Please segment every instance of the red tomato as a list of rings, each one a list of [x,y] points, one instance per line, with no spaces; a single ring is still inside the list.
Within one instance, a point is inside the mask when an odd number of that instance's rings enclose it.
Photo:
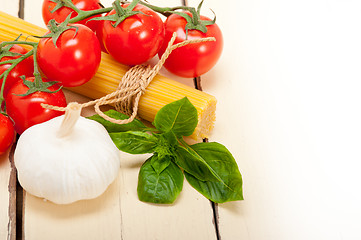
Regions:
[[[9,148],[12,144],[14,140],[15,135],[14,126],[12,122],[8,117],[1,113],[0,114],[0,155],[4,154]]]
[[[209,71],[217,62],[221,54],[223,47],[223,40],[221,31],[217,24],[207,25],[207,32],[203,33],[197,30],[188,30],[188,39],[195,39],[209,37],[215,37],[216,41],[207,42],[191,44],[173,50],[172,52],[165,62],[164,67],[171,72],[181,77],[190,78],[197,77]],[[159,56],[163,54],[172,36],[173,32],[177,32],[177,37],[174,44],[184,41],[186,38],[186,32],[185,28],[187,21],[182,17],[176,14],[172,14],[165,20],[165,39],[162,48],[160,49]],[[200,20],[210,20],[210,19],[201,15]],[[187,14],[191,16],[188,12]]]
[[[104,20],[97,20],[97,21],[99,25],[96,31],[95,32],[96,35],[98,39],[100,44],[101,50],[102,51],[106,53],[108,53],[108,52],[105,47],[103,41],[103,26]]]
[[[59,82],[66,87],[72,87],[79,86],[89,81],[96,73],[101,60],[101,54],[100,45],[94,33],[86,26],[78,24],[71,25],[79,28],[76,34],[75,33],[76,29],[72,28],[63,32],[58,39],[55,46],[52,38],[42,38],[39,43],[37,53],[38,65],[41,71],[48,79],[52,79]]]
[[[156,12],[153,11],[147,7],[139,4],[135,6],[134,11],[140,11],[145,14],[137,14],[129,17],[122,21],[117,27],[113,27],[114,22],[108,21],[103,21],[103,30],[102,35],[103,43],[108,53],[121,63],[128,65],[137,65],[147,61],[157,54],[163,42],[164,34],[164,26],[163,22]],[[111,10],[107,15],[115,14],[115,10]],[[123,8],[127,7],[130,4],[123,4]]]
[[[32,57],[30,57],[25,59],[18,64],[11,70],[6,79],[6,81],[4,91],[4,96],[7,94],[8,90],[16,81],[20,80],[20,76],[30,77],[33,76],[34,66]],[[28,51],[21,46],[17,45],[13,45],[9,51],[22,54],[26,54]],[[12,64],[2,64],[4,65],[0,65],[0,74],[1,74],[7,70],[11,65]],[[13,57],[4,57],[0,59],[1,62],[6,61],[13,59],[19,58],[21,56],[17,56]],[[4,79],[0,79],[0,87],[1,87],[3,80]]]
[[[62,7],[52,13],[51,11],[53,10],[56,5],[56,3],[50,0],[44,0],[42,7],[42,14],[44,22],[47,25],[50,20],[53,19],[57,22],[60,23],[64,21],[70,13],[71,15],[72,13],[72,18],[78,15],[77,14],[77,13],[73,10],[67,7]],[[83,10],[94,10],[102,8],[100,4],[99,0],[72,0],[73,3],[78,9]],[[92,17],[78,22],[80,24],[86,25],[94,31],[96,31],[99,25],[98,21],[87,21],[92,18],[102,16],[100,15],[96,15]]]
[[[15,129],[17,133],[21,134],[28,128],[36,124],[44,122],[60,115],[64,114],[64,112],[54,110],[46,109],[41,106],[41,103],[43,103],[61,107],[67,107],[66,99],[64,94],[61,90],[55,93],[51,93],[43,92],[38,91],[26,96],[16,96],[20,94],[25,94],[29,88],[23,84],[23,81],[18,81],[9,89],[9,93],[5,96],[6,108],[7,113],[15,123]],[[60,86],[54,85],[50,87],[49,86],[48,90],[53,91],[57,90]],[[30,81],[34,81],[34,77],[25,79]]]

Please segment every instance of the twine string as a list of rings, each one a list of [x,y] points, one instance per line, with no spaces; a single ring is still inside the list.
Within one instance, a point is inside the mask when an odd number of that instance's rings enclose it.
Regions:
[[[213,41],[217,40],[213,37],[186,40],[173,45],[176,38],[176,33],[174,32],[171,39],[168,43],[167,47],[157,64],[152,67],[149,65],[137,65],[129,69],[123,77],[115,91],[100,98],[82,104],[76,103],[80,108],[88,107],[94,105],[94,109],[96,113],[106,120],[116,124],[125,124],[131,122],[136,118],[140,99],[142,95],[146,90],[147,87],[153,79],[159,72],[166,60],[174,49],[193,43],[197,43],[209,41]],[[101,111],[100,106],[109,104],[114,104],[117,111],[119,111],[129,116],[129,118],[122,120],[113,118],[108,116],[103,112]],[[42,103],[41,106],[48,109],[59,111],[66,111],[71,106],[64,107],[60,107]]]

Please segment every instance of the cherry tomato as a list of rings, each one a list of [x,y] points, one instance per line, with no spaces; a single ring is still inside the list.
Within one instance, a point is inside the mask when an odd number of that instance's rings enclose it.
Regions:
[[[0,113],[0,155],[4,154],[10,147],[12,144],[14,140],[15,135],[14,126],[12,122],[9,118],[10,117],[3,115],[5,114]]]
[[[8,90],[16,81],[20,80],[20,76],[30,77],[33,76],[34,66],[32,57],[28,57],[15,66],[10,72],[7,77],[6,80],[4,91],[4,96],[7,94]],[[28,51],[21,46],[19,45],[13,45],[10,49],[10,51],[15,53],[26,54]],[[2,64],[4,65],[0,65],[0,74],[1,74],[7,70],[11,65],[12,64]],[[21,56],[16,56],[12,57],[4,57],[0,59],[1,62],[18,58]],[[0,88],[1,86],[3,81],[3,77],[1,80],[0,78]]]
[[[17,133],[21,134],[28,128],[32,126],[46,121],[58,116],[62,115],[64,112],[54,110],[46,109],[41,106],[41,103],[43,103],[61,107],[67,107],[66,99],[64,94],[61,90],[55,93],[51,93],[43,92],[38,91],[26,96],[17,96],[20,94],[25,94],[29,88],[23,84],[23,81],[18,81],[9,89],[9,93],[5,96],[6,108],[7,113],[13,120],[15,124],[15,129]],[[60,86],[54,85],[50,87],[49,86],[48,90],[53,91],[57,90]],[[34,81],[34,77],[25,79],[30,81]]]
[[[195,39],[209,37],[215,37],[216,41],[190,44],[173,50],[165,62],[164,67],[169,71],[181,77],[190,78],[197,77],[209,71],[217,62],[221,54],[223,47],[223,40],[221,31],[217,24],[207,25],[207,32],[203,33],[197,30],[188,30],[188,39]],[[162,47],[159,52],[159,57],[163,54],[172,36],[173,32],[177,32],[177,37],[174,43],[175,44],[186,40],[186,32],[185,28],[187,21],[182,17],[176,14],[172,14],[165,20],[165,39]],[[200,16],[200,20],[210,20],[208,17]],[[191,16],[188,12],[187,14]]]
[[[137,14],[129,17],[122,21],[117,27],[113,27],[114,22],[110,21],[103,21],[103,31],[102,35],[103,43],[108,53],[121,63],[128,65],[135,65],[143,63],[149,60],[157,54],[163,42],[164,34],[164,26],[163,22],[157,13],[147,7],[137,4],[133,10],[142,12],[145,14]],[[111,15],[116,13],[114,9],[106,15]],[[130,4],[123,4],[123,8],[127,7]]]
[[[63,32],[58,39],[55,46],[52,38],[42,38],[39,42],[37,54],[38,65],[41,71],[48,79],[52,79],[59,82],[66,87],[72,87],[79,86],[89,81],[96,73],[101,60],[101,54],[100,45],[94,33],[86,26],[78,24],[71,25],[78,28],[76,35],[75,33],[76,29],[72,28]]]
[[[95,29],[95,33],[98,39],[100,44],[101,50],[102,51],[106,53],[108,53],[108,52],[105,47],[104,45],[103,38],[103,26],[104,20],[97,20],[97,21],[99,25],[97,29],[96,31]]]
[[[78,15],[77,14],[74,10],[73,10],[67,7],[62,7],[58,9],[52,13],[51,11],[53,10],[56,5],[56,3],[51,0],[44,0],[42,7],[42,14],[44,22],[47,25],[50,20],[53,19],[57,22],[60,23],[64,21],[70,13],[71,15],[72,13],[72,18]],[[102,8],[100,4],[99,0],[72,0],[73,3],[78,9],[83,10],[94,10]],[[96,15],[84,20],[83,20],[77,23],[81,24],[86,25],[94,31],[96,31],[99,25],[98,21],[87,21],[92,18],[102,16],[100,15]]]

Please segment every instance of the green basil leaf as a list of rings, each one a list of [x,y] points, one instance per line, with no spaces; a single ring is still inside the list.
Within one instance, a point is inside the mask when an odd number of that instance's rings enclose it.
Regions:
[[[153,124],[157,129],[163,132],[167,132],[172,131],[177,136],[188,136],[192,134],[198,123],[198,113],[196,109],[186,97],[179,100],[166,105],[159,110],[156,115]]]
[[[171,156],[167,155],[161,156],[157,155],[153,155],[155,156],[151,158],[151,164],[153,168],[156,172],[159,175],[162,171],[168,167],[171,161]]]
[[[155,157],[154,155],[144,163],[140,169],[138,180],[138,185],[137,190],[139,199],[144,202],[159,203],[168,204],[173,203],[178,196],[182,189],[183,185],[184,178],[182,170],[175,164],[171,161],[167,168],[166,168],[159,174],[155,171],[151,164],[151,158]]]
[[[142,122],[136,119],[135,118],[132,122],[125,124],[119,124],[113,123],[104,119],[104,118],[97,114],[94,115],[87,118],[93,120],[94,120],[100,123],[106,128],[109,133],[116,132],[137,131],[141,131],[148,128],[142,123]],[[128,118],[130,117],[126,115],[115,110],[112,109],[105,112],[104,112],[106,115],[115,119],[123,120]]]
[[[202,181],[213,180],[217,180],[216,172],[211,167],[204,159],[191,149],[189,150],[179,145],[176,150],[175,153],[175,160],[176,164],[182,168],[185,172],[187,172]]]
[[[160,134],[159,135],[165,140],[163,141],[167,142],[168,146],[170,147],[177,146],[179,145],[177,137],[174,133],[173,131],[169,131],[171,132],[167,132]]]
[[[121,151],[133,154],[139,154],[152,153],[157,145],[158,140],[156,137],[145,132],[137,131],[127,131],[129,132],[125,132],[109,133],[109,134],[114,143],[117,147]]]
[[[239,171],[237,164],[232,155],[227,149],[227,148],[220,144],[215,142],[208,143],[199,143],[191,146],[193,150],[197,152],[217,174],[221,180],[209,180],[203,181],[194,176],[190,173],[185,172],[186,179],[196,190],[212,201],[217,203],[221,203],[230,201],[243,200],[242,183],[242,177]]]

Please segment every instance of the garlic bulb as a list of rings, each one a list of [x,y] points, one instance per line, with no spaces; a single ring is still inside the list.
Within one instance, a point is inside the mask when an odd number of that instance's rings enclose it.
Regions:
[[[119,171],[120,165],[120,153],[112,141],[104,127],[96,121],[90,120],[80,116],[81,106],[75,103],[68,105],[65,115],[54,118],[46,122],[35,125],[27,129],[20,137],[17,144],[14,155],[14,160],[18,173],[18,178],[21,185],[28,193],[51,201],[58,204],[68,204],[79,200],[94,198],[102,194],[115,179]]]

